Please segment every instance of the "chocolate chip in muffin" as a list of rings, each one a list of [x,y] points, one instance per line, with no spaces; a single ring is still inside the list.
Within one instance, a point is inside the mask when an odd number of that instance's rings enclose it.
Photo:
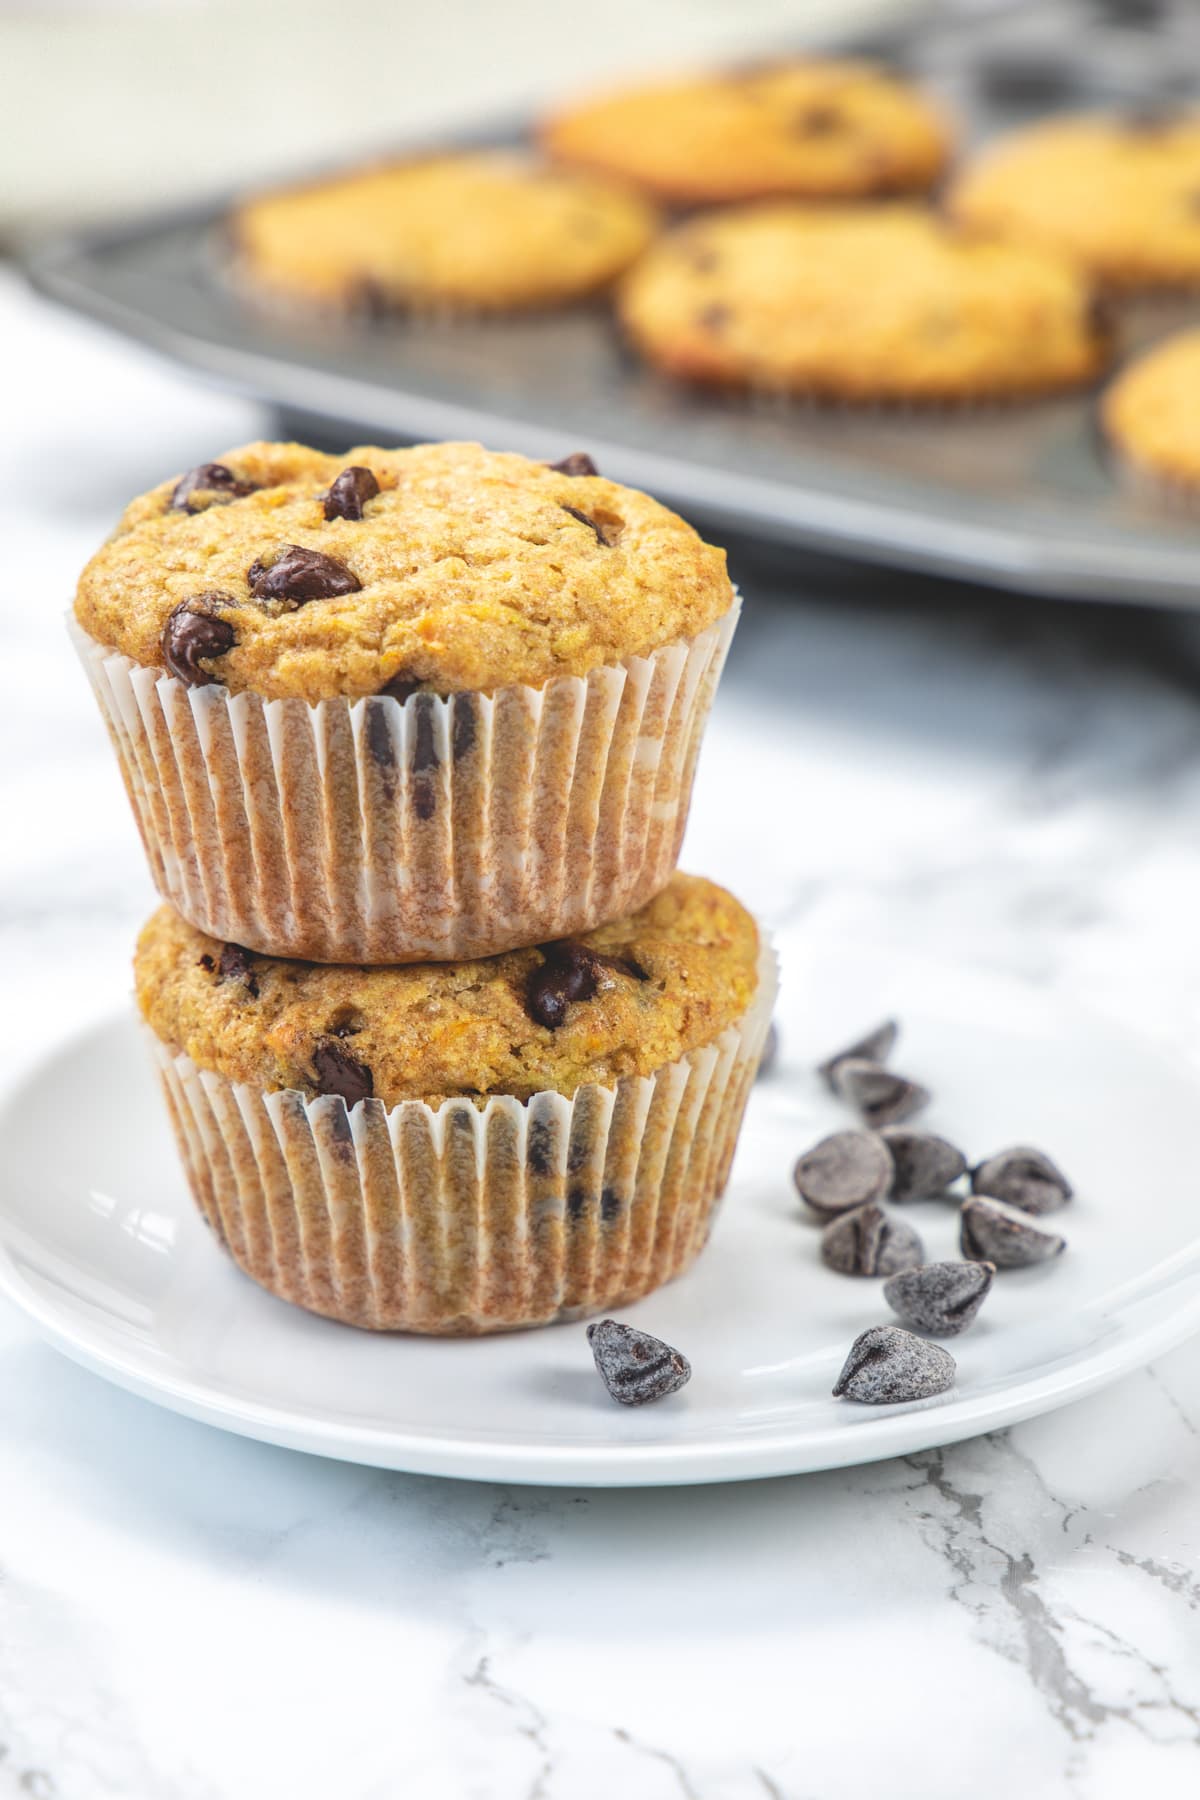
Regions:
[[[702,329],[715,335],[720,334],[730,322],[733,316],[731,308],[724,304],[714,303],[702,309],[697,316],[697,323]]]
[[[547,466],[552,470],[571,477],[596,477],[599,472],[592,458],[586,452],[573,452],[562,459]]]
[[[622,1405],[642,1405],[665,1397],[681,1389],[690,1379],[692,1371],[687,1358],[680,1352],[656,1337],[610,1318],[589,1324],[587,1334],[597,1369],[610,1396]]]
[[[379,691],[381,697],[389,697],[403,704],[421,689],[421,682],[405,671],[401,671],[391,677]]]
[[[475,747],[477,734],[476,713],[476,704],[471,695],[459,694],[454,697],[452,706],[451,745],[452,758],[456,763],[466,758]]]
[[[833,1395],[868,1404],[894,1404],[926,1399],[951,1389],[956,1376],[956,1363],[947,1351],[897,1326],[878,1326],[863,1332],[854,1342],[833,1389]]]
[[[904,1221],[892,1218],[878,1205],[869,1203],[842,1214],[826,1227],[821,1238],[821,1258],[833,1271],[854,1276],[889,1276],[924,1262],[923,1246],[917,1233]]]
[[[363,518],[365,504],[380,493],[378,480],[370,469],[361,465],[351,465],[342,471],[331,485],[323,500],[324,516],[327,522],[339,518],[357,522]]]
[[[593,532],[599,544],[608,548],[611,540],[606,534],[605,528],[601,522],[576,508],[569,505],[563,504],[560,508],[581,524]]]
[[[283,545],[269,562],[259,558],[249,569],[247,579],[254,597],[266,601],[288,601],[297,606],[317,600],[347,595],[361,590],[361,583],[349,568],[337,558],[296,545]]]
[[[179,603],[168,616],[161,634],[160,647],[164,663],[170,673],[190,688],[219,682],[220,676],[202,667],[202,661],[221,657],[235,646],[236,634],[231,623],[219,615],[219,608],[235,604],[229,596],[215,591],[195,596]]]
[[[579,941],[569,939],[542,946],[543,964],[532,972],[526,990],[526,1008],[534,1022],[553,1031],[564,1022],[568,1005],[574,1001],[593,998],[599,985],[600,963],[592,951]]]
[[[349,1055],[339,1038],[333,1035],[318,1039],[314,1046],[312,1060],[314,1084],[320,1094],[340,1096],[349,1108],[373,1094],[373,1078],[370,1069]]]
[[[201,957],[200,963],[221,982],[237,980],[243,983],[251,997],[257,997],[259,993],[258,981],[253,969],[253,959],[251,953],[241,946],[233,943],[225,943],[216,961],[208,954]]]
[[[175,486],[169,502],[169,510],[196,513],[214,504],[224,504],[256,492],[255,484],[247,482],[236,476],[226,465],[219,463],[206,463],[197,466],[186,473]]]
[[[793,129],[797,135],[807,138],[831,136],[846,124],[845,115],[835,106],[826,103],[811,105],[802,109],[793,119]]]

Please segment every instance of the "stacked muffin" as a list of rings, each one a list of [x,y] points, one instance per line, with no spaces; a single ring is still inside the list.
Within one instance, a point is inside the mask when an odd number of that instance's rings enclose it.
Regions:
[[[75,633],[116,750],[163,907],[144,928],[136,958],[137,995],[156,1049],[173,1126],[195,1198],[220,1240],[247,1273],[282,1297],[355,1325],[445,1333],[481,1332],[569,1317],[631,1301],[686,1268],[704,1242],[725,1180],[774,998],[774,968],[749,914],[719,887],[675,872],[700,738],[739,608],[720,553],[650,498],[601,478],[583,455],[552,467],[462,444],[327,457],[296,445],[251,444],[137,499],[81,577]]]

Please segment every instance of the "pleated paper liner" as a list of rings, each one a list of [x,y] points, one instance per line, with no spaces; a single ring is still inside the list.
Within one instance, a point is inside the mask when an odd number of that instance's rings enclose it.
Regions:
[[[570,1099],[548,1090],[523,1103],[510,1097],[402,1103],[390,1109],[371,1098],[348,1110],[340,1096],[308,1100],[298,1091],[263,1093],[203,1070],[151,1034],[171,1118],[193,1196],[216,1236],[242,1270],[275,1295],[319,1314],[360,1327],[441,1335],[481,1334],[581,1317],[628,1304],[687,1270],[705,1243],[726,1181],[778,988],[774,954],[763,945],[756,998],[744,1016],[714,1041],[645,1077],[624,1077],[612,1087],[585,1084]]]
[[[143,667],[71,628],[109,729],[157,888],[193,926],[264,954],[328,962],[378,963],[468,959],[579,933],[635,911],[664,886],[677,864],[701,736],[741,605],[736,595],[729,613],[698,636],[587,674],[483,694],[308,702],[232,694],[219,684],[190,688],[159,669]]]

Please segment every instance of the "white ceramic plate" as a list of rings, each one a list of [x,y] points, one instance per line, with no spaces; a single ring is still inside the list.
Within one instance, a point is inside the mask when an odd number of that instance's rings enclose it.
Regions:
[[[969,1436],[1065,1403],[1145,1362],[1200,1326],[1200,1238],[1192,1181],[1197,1081],[1158,1050],[1021,983],[786,933],[779,942],[785,984],[779,1014],[783,1056],[753,1097],[732,1182],[711,1244],[693,1273],[621,1315],[681,1347],[694,1361],[693,1382],[677,1397],[642,1410],[615,1407],[599,1384],[581,1323],[473,1342],[371,1336],[304,1314],[262,1293],[224,1258],[191,1208],[137,1026],[125,1016],[66,1043],[10,1096],[0,1115],[0,1286],[67,1355],[149,1399],[219,1426],[309,1452],[439,1475],[578,1485],[685,1483],[772,1475],[868,1461]],[[1054,1219],[1071,1241],[1068,1254],[1041,1269],[1000,1275],[975,1325],[952,1345],[960,1376],[952,1393],[916,1407],[875,1409],[834,1401],[829,1391],[852,1339],[867,1325],[890,1320],[876,1282],[834,1276],[818,1262],[816,1229],[802,1221],[789,1176],[794,1157],[822,1132],[851,1122],[810,1073],[815,1060],[889,1011],[904,1021],[897,1062],[936,1091],[927,1122],[961,1142],[973,1159],[1021,1139],[1046,1147],[1076,1180],[1079,1198]],[[956,1255],[956,1211],[936,1204],[905,1208],[933,1259]]]

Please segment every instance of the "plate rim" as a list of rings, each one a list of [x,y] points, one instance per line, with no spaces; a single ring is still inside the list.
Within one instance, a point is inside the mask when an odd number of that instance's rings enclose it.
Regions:
[[[1175,1304],[1062,1369],[1036,1373],[993,1396],[941,1400],[880,1412],[852,1429],[835,1424],[805,1431],[800,1445],[794,1428],[744,1441],[735,1435],[680,1444],[500,1444],[476,1438],[342,1422],[247,1397],[220,1395],[198,1379],[156,1369],[80,1319],[67,1316],[24,1277],[11,1241],[0,1228],[0,1291],[58,1352],[124,1390],[201,1423],[298,1452],[415,1474],[560,1487],[601,1488],[702,1485],[854,1467],[951,1443],[1055,1410],[1099,1389],[1145,1365],[1200,1330],[1200,1234],[1145,1272],[1138,1285],[1175,1266],[1171,1285],[1185,1284]],[[112,1008],[55,1039],[0,1088],[0,1139],[21,1092],[61,1058],[84,1043],[135,1026],[127,1008]],[[1126,1038],[1150,1051],[1163,1048],[1123,1022],[1100,1015]]]

